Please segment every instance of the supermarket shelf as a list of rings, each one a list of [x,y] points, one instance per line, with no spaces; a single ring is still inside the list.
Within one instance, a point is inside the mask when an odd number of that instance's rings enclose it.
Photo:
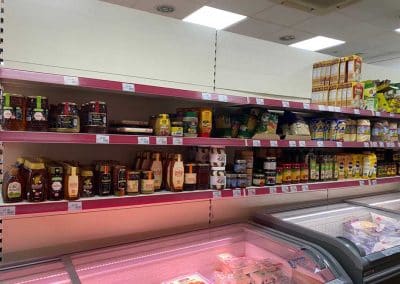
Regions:
[[[262,106],[273,109],[285,109],[306,112],[317,112],[338,113],[366,117],[378,117],[396,119],[400,119],[400,114],[396,114],[383,112],[378,112],[340,107],[328,106],[283,100],[271,99],[256,97],[226,95],[163,87],[149,85],[137,84],[130,82],[123,82],[90,78],[73,76],[69,76],[12,69],[4,68],[0,68],[0,79],[12,80],[69,86],[118,92],[135,93],[149,96],[178,98],[182,98],[190,100],[195,100],[213,102],[226,103],[245,106],[254,105]]]
[[[26,203],[28,202],[9,204],[4,204],[0,205],[0,217],[47,213],[73,213],[82,212],[88,210],[95,210],[119,207],[139,206],[192,201],[231,198],[242,198],[252,196],[259,196],[273,194],[288,194],[298,192],[303,192],[351,187],[375,186],[381,184],[396,183],[400,183],[400,176],[395,177],[379,178],[375,180],[349,180],[299,184],[274,186],[254,187],[250,187],[243,189],[212,190],[181,192],[176,193],[163,191],[148,195],[144,195],[117,197],[113,196],[86,198],[71,202],[63,201],[49,201],[41,203]]]
[[[24,131],[0,131],[0,141],[14,143],[50,143],[73,144],[114,144],[137,145],[184,146],[216,146],[239,147],[267,147],[290,148],[294,147],[313,148],[382,148],[400,148],[400,142],[347,142],[325,141],[266,140],[248,139],[217,138],[201,137],[192,138],[188,137],[163,137],[135,135],[101,134],[77,133],[36,132]]]

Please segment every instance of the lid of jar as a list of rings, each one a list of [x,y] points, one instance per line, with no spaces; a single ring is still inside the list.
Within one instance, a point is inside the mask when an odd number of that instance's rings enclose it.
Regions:
[[[273,157],[271,156],[269,157],[264,158],[267,160],[276,160],[276,158],[274,155]]]
[[[24,163],[24,167],[28,169],[38,170],[45,169],[45,167],[44,163],[36,160],[34,161],[29,160],[25,160]]]
[[[83,169],[81,172],[81,176],[88,177],[92,177],[93,175],[93,171],[89,169]]]
[[[211,171],[225,171],[225,167],[211,167]]]
[[[264,174],[256,173],[252,175],[254,176],[252,177],[263,178],[264,176]]]
[[[188,117],[197,117],[197,112],[191,111],[187,111],[186,113],[185,111],[185,116]]]
[[[231,173],[227,173],[226,176],[228,178],[236,178],[237,176],[237,174]]]
[[[238,174],[237,177],[240,178],[246,178],[247,180],[247,174]]]
[[[237,159],[239,160],[235,160],[235,163],[240,164],[245,164],[248,162],[245,160],[241,160]]]
[[[95,103],[102,104],[106,104],[106,102],[100,101],[91,101],[88,103],[85,104],[97,104]]]
[[[186,163],[185,166],[197,166],[197,164],[195,163]]]
[[[130,175],[140,175],[140,171],[128,171],[127,174]]]
[[[7,95],[11,97],[15,97],[24,98],[24,96],[19,94],[13,94],[5,92],[3,95],[3,96],[7,96]]]
[[[37,99],[35,98],[41,97],[41,99],[47,99],[47,97],[43,96],[28,96],[28,98],[33,99]]]
[[[61,102],[62,105],[67,105],[76,106],[76,103],[70,102]]]
[[[158,114],[159,119],[160,118],[165,118],[163,117],[168,118],[169,118],[169,114]]]
[[[197,165],[200,167],[210,167],[210,164],[206,163],[198,163]]]
[[[183,122],[181,121],[175,121],[171,122],[171,125],[176,127],[180,127],[178,126],[182,127],[183,126]]]
[[[16,161],[18,164],[24,164],[25,160],[26,159],[22,157],[18,157]]]

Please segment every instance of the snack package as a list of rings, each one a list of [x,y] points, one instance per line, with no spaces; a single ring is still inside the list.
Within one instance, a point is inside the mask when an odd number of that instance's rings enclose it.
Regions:
[[[377,101],[377,107],[378,111],[389,112],[391,112],[392,109],[391,108],[389,105],[388,101],[386,99],[384,94],[382,93],[377,93],[376,97]]]
[[[346,82],[346,60],[345,58],[341,58],[340,60],[339,67],[339,84],[342,84]]]
[[[362,154],[361,154],[352,154],[352,158],[353,172],[352,177],[356,179],[360,179],[362,175],[363,156]]]
[[[323,119],[312,119],[310,122],[310,129],[311,139],[313,140],[317,140],[321,141],[324,140],[325,133],[326,129],[326,127],[325,123]]]
[[[375,81],[368,80],[370,81],[363,81],[364,85],[363,102],[361,108],[364,109],[373,111],[377,111],[377,104],[376,93],[377,93]]]
[[[278,121],[278,115],[275,113],[270,113],[266,110],[260,117],[257,128],[256,133],[259,134],[276,134]]]
[[[329,126],[328,136],[328,140],[335,141],[344,141],[345,132],[346,126],[346,121],[341,119],[334,119],[327,122],[327,127]]]
[[[330,85],[328,95],[328,105],[331,106],[336,106],[337,97],[338,87],[337,85]]]
[[[356,141],[357,137],[357,122],[356,120],[348,119],[345,122],[346,126],[345,128],[344,141],[348,142],[352,142]]]
[[[344,174],[346,179],[350,179],[353,178],[353,161],[352,156],[351,154],[347,154],[345,155],[344,166]]]

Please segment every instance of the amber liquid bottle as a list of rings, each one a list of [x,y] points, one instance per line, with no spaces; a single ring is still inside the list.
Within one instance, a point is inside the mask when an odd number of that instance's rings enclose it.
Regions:
[[[184,180],[184,165],[182,159],[182,155],[180,154],[175,154],[173,159],[170,165],[170,190],[174,192],[182,191],[183,190]]]
[[[162,183],[163,179],[163,166],[161,160],[161,154],[159,153],[153,153],[153,159],[151,164],[150,169],[153,173],[154,177],[154,189],[156,190],[160,190],[161,188]]]
[[[79,168],[74,166],[68,165],[65,166],[64,187],[64,191],[65,199],[68,200],[75,200],[79,199],[80,195],[80,191],[79,172]]]
[[[2,187],[2,193],[3,201],[6,203],[19,202],[23,200],[23,192],[22,187],[23,181],[22,183],[23,178],[20,174],[20,170],[17,165],[13,165],[5,172]]]

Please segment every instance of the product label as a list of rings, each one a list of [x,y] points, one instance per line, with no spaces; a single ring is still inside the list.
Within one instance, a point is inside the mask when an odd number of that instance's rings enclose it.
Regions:
[[[107,124],[107,118],[105,113],[89,112],[88,115],[87,126],[100,126],[105,127]]]
[[[3,116],[4,119],[12,119],[13,117],[13,113],[11,108],[7,108],[6,110],[6,107],[4,107]]]
[[[21,197],[21,184],[18,182],[11,182],[8,186],[7,190],[7,194],[8,198],[17,198]]]
[[[195,173],[185,173],[184,178],[184,183],[187,184],[196,184],[197,180],[197,174]]]
[[[78,124],[78,117],[73,115],[58,115],[56,119],[56,122],[54,126],[56,128],[60,128],[73,129],[77,128]]]
[[[142,179],[141,182],[141,189],[142,193],[150,193],[154,192],[154,180],[150,180]]]
[[[34,201],[42,201],[43,199],[44,192],[43,191],[44,184],[43,183],[42,176],[39,174],[33,176],[31,182],[31,187],[29,191],[28,189],[27,195],[28,199]]]
[[[127,193],[138,193],[139,191],[139,181],[137,180],[128,180],[127,183]]]
[[[79,187],[78,180],[79,182],[78,176],[69,176],[68,179],[68,192],[70,197],[77,197],[78,195],[78,191]]]
[[[155,189],[159,189],[161,188],[162,180],[162,166],[160,162],[159,165],[159,166],[152,167],[151,170],[153,171],[154,177],[154,187]]]
[[[210,156],[210,164],[213,166],[217,167],[221,167],[225,166],[226,162],[226,154],[224,153],[211,153]]]
[[[183,167],[175,166],[174,167],[172,170],[173,170],[172,179],[172,184],[174,188],[178,189],[183,188],[184,180],[184,169]]]
[[[101,179],[99,187],[99,194],[102,195],[106,195],[110,194],[111,190],[111,175],[109,174],[103,174],[101,178]]]
[[[93,184],[91,178],[85,178],[83,181],[83,187],[82,185],[83,192],[85,196],[92,196],[93,194]]]
[[[213,188],[215,187],[224,188],[226,183],[226,176],[211,176],[210,179],[210,183]]]

